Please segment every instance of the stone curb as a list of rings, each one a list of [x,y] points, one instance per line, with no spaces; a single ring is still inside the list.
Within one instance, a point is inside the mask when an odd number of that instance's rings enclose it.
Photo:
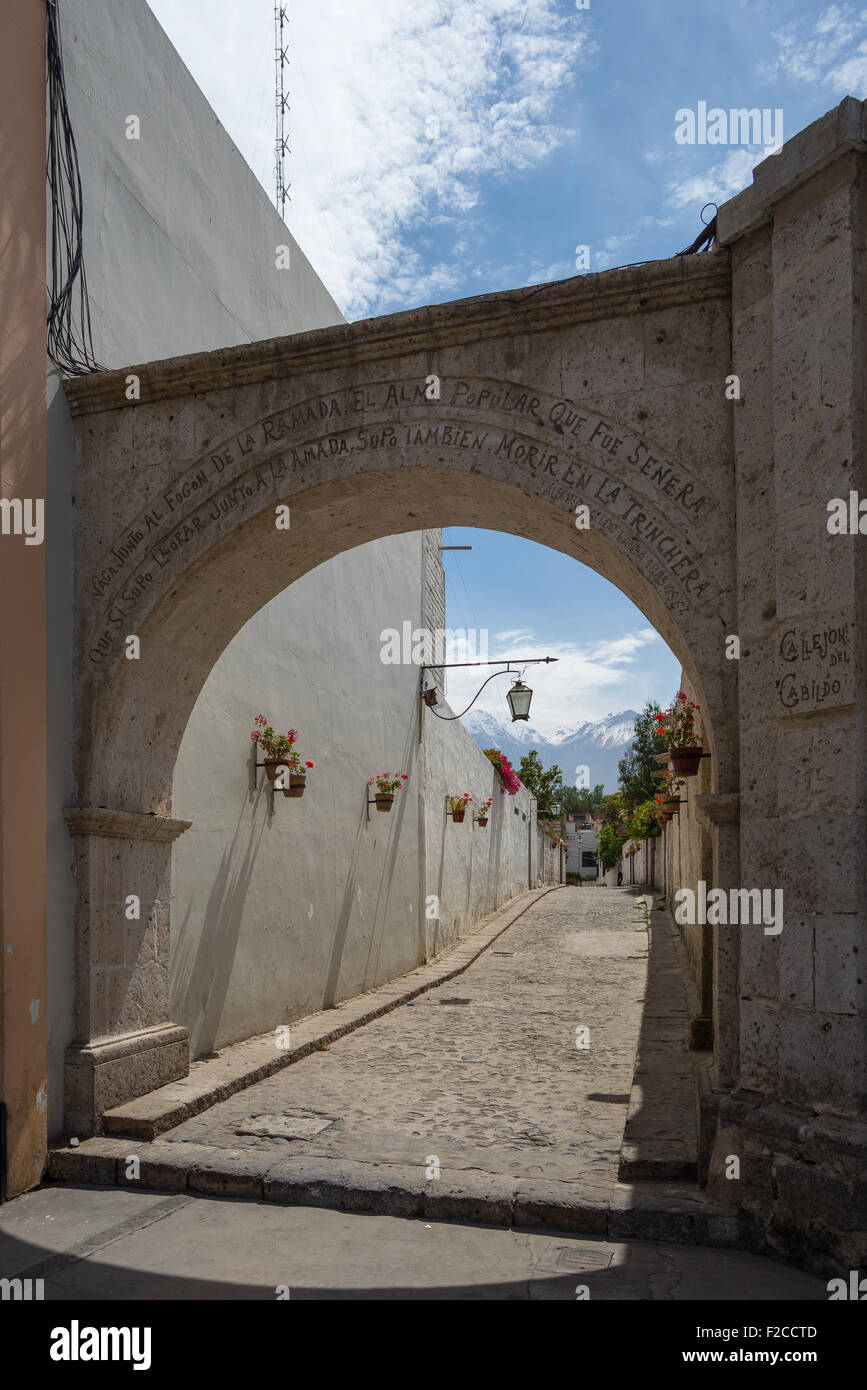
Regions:
[[[498,909],[435,962],[420,966],[398,979],[289,1026],[293,1038],[301,1040],[283,1051],[275,1046],[275,1030],[224,1049],[218,1057],[192,1064],[189,1076],[104,1112],[103,1125],[104,1133],[150,1141],[188,1119],[346,1035],[464,972],[487,948],[540,898],[565,886],[557,884],[528,891]]]
[[[594,1184],[464,1173],[456,1183],[425,1179],[417,1167],[321,1158],[284,1158],[179,1141],[155,1141],[136,1154],[135,1145],[117,1138],[96,1137],[76,1147],[52,1150],[47,1178],[54,1182],[138,1188],[178,1194],[183,1192],[293,1206],[308,1206],[359,1214],[364,1213],[580,1234],[612,1240],[652,1240],[759,1252],[762,1243],[748,1214],[716,1203],[699,1190],[661,1183]],[[131,1157],[139,1159],[139,1178],[127,1179]]]

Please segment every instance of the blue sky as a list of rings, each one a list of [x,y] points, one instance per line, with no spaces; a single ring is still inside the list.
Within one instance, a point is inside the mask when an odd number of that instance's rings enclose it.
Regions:
[[[526,681],[535,690],[530,724],[545,735],[628,708],[639,709],[649,698],[667,706],[677,687],[681,666],[637,608],[601,576],[565,555],[522,538],[478,529],[450,528],[443,535],[444,545],[472,545],[472,552],[445,552],[448,629],[468,629],[468,638],[478,648],[486,631],[488,658],[556,656],[557,665],[528,667]],[[448,700],[457,711],[467,706],[488,672],[472,668],[448,672]],[[489,711],[502,722],[509,722],[505,699],[508,681],[494,680],[473,708]]]
[[[849,94],[863,98],[867,85],[867,9],[855,4],[788,0],[592,0],[581,9],[571,0],[290,0],[289,15],[288,226],[349,319],[574,275],[577,247],[588,246],[590,271],[673,255],[697,236],[703,203],[724,201],[750,182],[752,167],[769,153],[761,144],[681,144],[675,137],[680,110],[754,108],[780,111],[786,140]],[[473,554],[447,558],[449,626],[485,626],[493,633],[524,628],[542,648],[556,641],[564,652],[561,666],[545,672],[551,726],[576,723],[654,698],[669,700],[679,668],[638,611],[592,571],[517,538],[475,532]],[[274,196],[274,57],[273,0],[149,0],[152,9],[268,194]]]
[[[867,85],[867,10],[856,4],[825,4],[802,0],[590,0],[590,9],[577,9],[573,0],[291,0],[289,7],[289,226],[350,319],[574,274],[576,245],[589,245],[592,269],[673,254],[694,239],[703,202],[724,200],[746,184],[763,148],[677,144],[675,112],[697,105],[781,109],[786,139],[849,94],[863,96]],[[266,190],[273,196],[273,0],[152,0],[150,5]]]

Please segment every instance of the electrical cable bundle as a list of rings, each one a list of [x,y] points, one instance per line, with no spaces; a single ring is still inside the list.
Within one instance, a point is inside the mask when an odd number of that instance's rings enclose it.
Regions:
[[[94,356],[88,294],[83,258],[83,203],[79,162],[69,114],[65,84],[57,0],[47,0],[47,58],[48,126],[47,176],[51,213],[51,279],[48,315],[48,355],[55,366],[68,375],[82,375],[103,369]]]

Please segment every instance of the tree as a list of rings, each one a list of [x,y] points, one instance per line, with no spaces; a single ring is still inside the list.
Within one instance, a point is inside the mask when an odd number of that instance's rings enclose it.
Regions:
[[[566,814],[575,814],[592,812],[599,807],[604,796],[604,784],[597,784],[592,789],[567,786],[562,789],[561,808]]]
[[[625,842],[610,825],[606,824],[600,828],[597,839],[597,853],[603,872],[606,872],[616,864],[621,855],[622,847]]]
[[[659,705],[653,701],[648,701],[641,713],[636,717],[632,744],[618,765],[622,802],[630,814],[634,803],[639,804],[652,799],[657,791],[657,782],[651,774],[661,769],[655,755],[666,751],[663,737],[656,732],[655,716],[661,712]]]
[[[538,812],[544,814],[556,814],[559,810],[562,791],[562,772],[556,764],[545,771],[536,750],[532,750],[522,757],[518,773],[519,779],[527,789],[536,799]]]
[[[623,818],[624,810],[620,792],[607,795],[601,799],[600,807],[605,819],[605,824],[617,830]]]

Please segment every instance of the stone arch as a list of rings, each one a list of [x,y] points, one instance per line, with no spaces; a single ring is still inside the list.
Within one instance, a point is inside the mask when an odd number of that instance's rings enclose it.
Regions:
[[[348,491],[344,483],[325,483],[288,497],[294,532],[304,532],[303,545],[276,529],[270,503],[243,519],[206,554],[170,582],[161,596],[126,625],[139,636],[144,657],[139,663],[117,658],[112,679],[93,699],[93,754],[82,780],[92,801],[169,815],[171,776],[177,748],[201,685],[223,649],[249,617],[295,579],[344,550],[387,535],[445,525],[476,526],[520,535],[572,556],[610,580],[638,606],[675,652],[703,696],[716,767],[727,783],[736,773],[736,745],[725,710],[732,698],[733,663],[721,664],[722,637],[733,624],[718,598],[699,611],[683,609],[677,618],[639,566],[641,547],[636,541],[624,548],[602,530],[578,531],[572,512],[480,473],[459,477],[444,467],[365,472]],[[663,538],[677,537],[676,528],[656,523]]]
[[[78,1043],[67,1053],[67,1122],[80,1133],[95,1127],[104,1108],[185,1073],[186,1040],[159,1012],[169,924],[158,917],[141,968],[140,1017],[124,1021],[100,1013],[91,996],[91,967],[100,949],[116,949],[116,928],[90,906],[115,890],[125,862],[148,870],[157,899],[169,841],[185,827],[167,816],[167,753],[174,733],[151,719],[163,772],[147,787],[129,754],[140,714],[116,638],[133,625],[188,663],[189,686],[174,685],[190,701],[196,665],[208,660],[203,580],[218,558],[227,584],[259,579],[243,546],[265,537],[266,506],[288,497],[319,540],[352,542],[362,498],[378,497],[382,523],[396,524],[407,477],[440,468],[450,481],[441,505],[400,525],[458,519],[464,478],[485,484],[484,525],[491,525],[499,486],[526,498],[530,524],[513,515],[509,529],[569,530],[578,469],[608,464],[653,512],[621,512],[606,489],[595,499],[597,528],[578,557],[616,578],[680,654],[713,722],[714,792],[698,799],[709,826],[715,887],[785,889],[785,932],[771,936],[752,925],[715,933],[717,1065],[700,1100],[699,1175],[741,1226],[741,1237],[835,1275],[858,1259],[867,1084],[864,1044],[865,841],[863,565],[854,490],[864,496],[863,335],[865,104],[849,98],[754,168],[751,185],[721,207],[715,224],[719,250],[136,368],[142,395],[134,407],[125,398],[128,370],[65,383],[81,446],[76,488],[77,804],[67,812],[78,850]],[[332,399],[353,404],[351,424],[451,425],[455,434],[342,453]],[[551,400],[595,417],[568,478],[527,449],[558,450]],[[687,518],[666,461],[700,483],[710,505]],[[524,453],[496,441],[475,460],[461,433],[468,427],[521,435]],[[849,498],[852,516],[841,535],[828,531],[828,500]],[[661,520],[678,530],[654,569],[649,532]],[[190,498],[213,505],[222,485],[226,511],[196,528]],[[688,596],[664,589],[688,575],[693,554],[699,573]],[[162,546],[151,577],[131,586],[141,561]],[[435,421],[424,389],[433,375],[442,385]],[[273,472],[262,484],[243,465],[257,458]],[[740,663],[724,661],[726,635],[738,636]],[[728,1181],[730,1156],[742,1157],[740,1181]],[[168,616],[177,600],[184,605],[184,628]],[[624,429],[648,444],[639,458]],[[480,396],[491,381],[512,395]]]
[[[645,614],[680,659],[703,703],[717,792],[737,789],[736,663],[724,661],[724,636],[736,629],[730,409],[722,392],[729,352],[725,257],[691,267],[664,265],[642,275],[643,296],[636,298],[636,272],[616,272],[619,297],[598,299],[584,282],[564,282],[548,305],[528,292],[520,334],[497,298],[427,311],[422,333],[412,314],[140,369],[142,401],[130,406],[122,394],[126,373],[104,375],[69,387],[82,445],[81,510],[76,562],[79,669],[75,808],[67,816],[78,844],[78,1041],[68,1060],[68,1116],[82,1132],[95,1125],[109,1095],[115,1102],[186,1072],[186,1037],[167,1020],[170,843],[186,826],[171,819],[171,779],[180,740],[199,691],[220,653],[248,618],[292,581],[339,552],[389,534],[452,524],[512,532],[572,555],[616,584]],[[92,930],[91,885],[118,901],[129,862],[157,905],[137,1006],[99,1017],[88,987],[100,933]],[[126,660],[123,639],[134,632],[141,644],[140,660]],[[289,530],[275,526],[277,506],[292,511]],[[585,505],[590,526],[576,526],[576,508]],[[736,863],[716,868],[736,881]],[[734,988],[730,966],[719,974]]]

